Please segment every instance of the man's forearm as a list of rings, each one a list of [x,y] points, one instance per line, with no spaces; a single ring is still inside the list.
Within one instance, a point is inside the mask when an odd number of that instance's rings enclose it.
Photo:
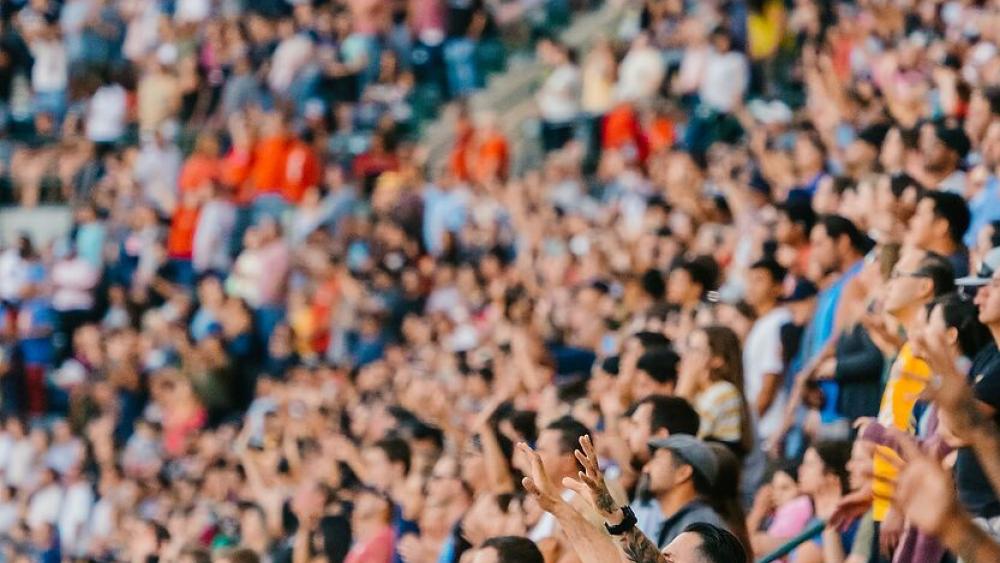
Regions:
[[[620,555],[611,538],[605,531],[596,527],[579,512],[568,503],[560,502],[552,512],[577,555],[581,563],[601,563],[616,562],[620,560]]]
[[[667,561],[660,551],[656,544],[646,536],[638,529],[638,528],[634,527],[631,530],[619,537],[619,544],[626,557],[627,561],[635,563],[666,563]]]
[[[763,379],[763,384],[755,405],[756,415],[761,418],[772,405],[777,395],[781,380],[780,374],[766,374]]]

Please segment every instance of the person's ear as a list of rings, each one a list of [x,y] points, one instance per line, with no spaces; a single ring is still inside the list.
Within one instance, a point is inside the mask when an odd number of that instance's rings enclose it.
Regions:
[[[679,484],[693,479],[693,467],[687,464],[683,464],[674,471],[675,480],[675,484]]]
[[[958,342],[959,332],[957,328],[953,327],[949,327],[945,333],[945,337],[946,341],[949,345],[953,345]]]

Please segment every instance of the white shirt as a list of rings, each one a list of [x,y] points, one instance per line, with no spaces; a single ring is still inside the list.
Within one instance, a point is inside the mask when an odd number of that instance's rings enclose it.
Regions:
[[[235,227],[236,217],[236,210],[233,204],[223,199],[213,199],[203,206],[199,215],[194,237],[192,261],[196,271],[201,272],[213,269],[220,271],[227,271],[231,265],[230,249],[229,244]]]
[[[9,486],[20,487],[26,484],[34,463],[35,453],[34,449],[29,439],[23,438],[14,444],[9,457],[8,462],[5,468],[4,479],[5,484]]]
[[[791,321],[791,314],[786,308],[780,307],[772,310],[757,320],[747,335],[743,350],[743,359],[745,394],[753,412],[763,387],[764,377],[768,374],[781,374],[784,369],[780,333],[782,325]],[[769,437],[780,425],[786,397],[781,386],[770,407],[757,423],[758,433],[763,438]]]
[[[4,502],[0,504],[0,535],[9,532],[19,520],[19,509],[16,502]]]
[[[65,47],[62,41],[57,40],[37,40],[32,43],[30,48],[34,61],[31,74],[32,89],[36,92],[58,92],[66,89],[68,78],[68,61]]]
[[[126,91],[119,85],[115,83],[102,86],[94,93],[89,105],[86,126],[87,137],[93,142],[115,142],[124,134],[127,102]]]
[[[580,111],[580,102],[581,86],[579,70],[574,65],[567,63],[554,69],[550,75],[545,79],[536,97],[542,119],[548,122],[557,123],[567,123],[576,118]]]
[[[69,555],[81,555],[85,537],[86,525],[89,519],[94,502],[94,495],[91,485],[85,481],[80,481],[67,488],[58,523],[59,536],[63,553]]]
[[[17,301],[20,299],[21,292],[28,279],[28,262],[22,258],[17,248],[9,248],[0,255],[0,300]]]
[[[663,58],[656,49],[648,47],[640,49],[631,49],[624,58],[619,68],[619,76],[617,86],[617,92],[620,100],[629,101],[644,100],[655,96],[664,78],[665,70]]]
[[[728,112],[734,109],[742,98],[748,85],[749,75],[748,65],[745,56],[740,52],[717,53],[713,51],[707,56],[699,89],[700,101],[718,112]]]
[[[553,536],[555,532],[557,522],[555,517],[551,513],[545,512],[541,517],[534,527],[528,534],[529,539],[537,543],[538,542]],[[564,489],[561,495],[562,499],[566,502],[570,502],[576,494],[571,489]]]
[[[63,489],[57,484],[53,483],[37,491],[31,498],[29,502],[26,520],[30,527],[34,528],[46,524],[54,524],[58,521],[63,498]]]
[[[53,308],[58,311],[87,310],[93,307],[94,303],[93,290],[99,280],[99,272],[89,263],[78,256],[72,259],[59,261],[53,266],[51,277],[55,288],[52,299]]]

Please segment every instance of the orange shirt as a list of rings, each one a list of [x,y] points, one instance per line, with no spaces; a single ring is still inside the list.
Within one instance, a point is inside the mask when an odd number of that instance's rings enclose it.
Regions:
[[[220,172],[222,183],[236,190],[237,198],[237,203],[246,204],[252,199],[252,194],[248,188],[247,183],[252,169],[253,155],[251,151],[234,148],[221,161]]]
[[[259,140],[255,146],[252,167],[250,171],[250,178],[254,188],[254,195],[281,192],[284,183],[286,162],[290,146],[289,138],[282,136],[273,136]]]
[[[296,204],[300,202],[304,193],[307,188],[318,185],[321,174],[319,160],[314,150],[306,143],[296,140],[290,144],[285,162],[285,168],[284,181],[282,185],[282,193],[287,201]]]
[[[654,120],[649,126],[648,136],[651,149],[654,153],[669,149],[674,145],[676,135],[673,123],[668,118],[660,117]]]
[[[631,145],[636,152],[635,156],[639,162],[644,162],[648,154],[649,144],[645,134],[640,126],[637,114],[630,104],[621,104],[609,111],[604,120],[602,134],[602,146],[607,149],[620,149]]]
[[[509,155],[509,150],[506,138],[501,133],[496,133],[484,139],[478,144],[472,165],[474,178],[480,182],[486,182],[494,178],[505,179],[507,174]]]
[[[167,239],[167,250],[169,258],[180,259],[190,259],[193,254],[193,247],[194,237],[200,211],[199,207],[191,207],[182,205],[177,208],[172,219]]]
[[[210,157],[204,155],[194,154],[185,162],[180,173],[179,182],[179,187],[182,194],[194,190],[201,188],[207,182],[216,182],[220,177],[221,167],[219,159]]]

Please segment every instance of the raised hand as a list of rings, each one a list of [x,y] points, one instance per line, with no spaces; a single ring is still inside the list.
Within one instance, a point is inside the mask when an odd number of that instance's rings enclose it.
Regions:
[[[598,466],[598,458],[590,437],[585,435],[579,439],[581,449],[575,450],[574,455],[585,470],[578,473],[579,479],[565,478],[562,484],[583,496],[589,497],[596,510],[610,522],[616,515],[620,516],[618,508],[606,484],[603,473]]]
[[[517,448],[529,463],[530,475],[522,478],[522,484],[529,494],[535,497],[541,508],[549,513],[553,512],[559,504],[564,503],[557,488],[552,484],[539,454],[533,450],[524,442],[518,444]]]
[[[952,478],[939,462],[919,449],[915,441],[907,435],[898,432],[896,438],[902,452],[903,461],[889,459],[900,468],[892,501],[911,523],[926,533],[935,536],[940,536],[951,520],[957,517],[961,511],[957,501],[955,485]]]

